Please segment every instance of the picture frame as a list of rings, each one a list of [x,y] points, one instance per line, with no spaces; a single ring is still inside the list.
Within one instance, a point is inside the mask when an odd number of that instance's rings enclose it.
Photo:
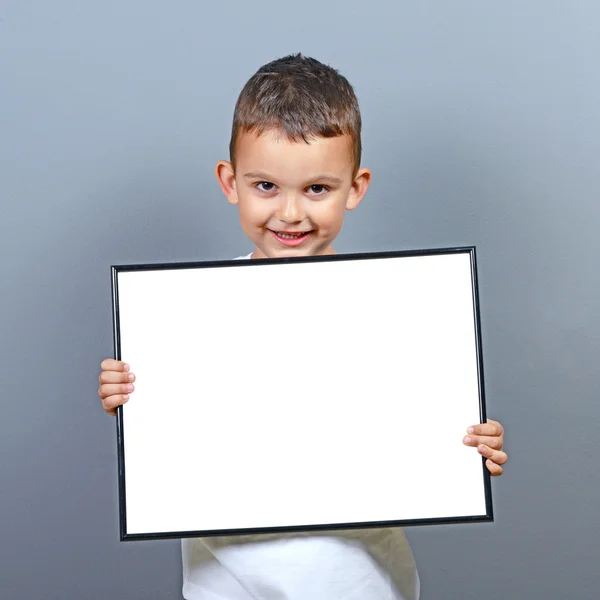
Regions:
[[[131,400],[117,410],[120,537],[122,541],[493,521],[490,478],[483,457],[461,442],[468,426],[486,420],[480,312],[475,246],[305,257],[111,266],[115,359],[128,361],[137,378]]]

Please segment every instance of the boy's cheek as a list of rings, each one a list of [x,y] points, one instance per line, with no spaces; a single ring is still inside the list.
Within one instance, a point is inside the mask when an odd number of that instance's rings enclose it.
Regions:
[[[239,204],[240,214],[242,218],[252,222],[260,222],[268,218],[269,213],[265,204],[265,203],[256,202],[256,199],[252,198],[245,198],[240,200]]]
[[[321,229],[329,229],[337,231],[341,230],[346,211],[344,202],[335,202],[335,204],[318,206],[314,208],[310,215],[315,222],[319,225]]]

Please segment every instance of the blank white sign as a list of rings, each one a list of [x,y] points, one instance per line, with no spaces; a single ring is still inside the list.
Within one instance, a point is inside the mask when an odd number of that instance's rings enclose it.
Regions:
[[[116,356],[128,362],[137,377],[135,392],[119,414],[121,539],[131,539],[306,529],[481,520],[491,520],[491,494],[481,455],[461,442],[467,427],[485,418],[473,248],[414,253],[386,253],[309,259],[229,261],[221,263],[113,267]]]

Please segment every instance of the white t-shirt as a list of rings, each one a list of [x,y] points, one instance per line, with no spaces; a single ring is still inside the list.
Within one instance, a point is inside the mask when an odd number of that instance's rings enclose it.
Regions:
[[[214,537],[208,538],[188,538],[182,540],[183,582],[183,595],[186,600],[419,600],[420,583],[413,555],[403,530],[398,528]],[[250,259],[250,255],[238,259]]]

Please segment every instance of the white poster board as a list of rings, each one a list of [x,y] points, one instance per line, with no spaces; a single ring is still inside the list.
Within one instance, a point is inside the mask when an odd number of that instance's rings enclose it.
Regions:
[[[425,251],[179,264],[113,266],[115,357],[127,361],[136,375],[135,392],[118,413],[121,540],[493,520],[490,481],[481,455],[461,442],[469,425],[486,421],[474,247]]]

